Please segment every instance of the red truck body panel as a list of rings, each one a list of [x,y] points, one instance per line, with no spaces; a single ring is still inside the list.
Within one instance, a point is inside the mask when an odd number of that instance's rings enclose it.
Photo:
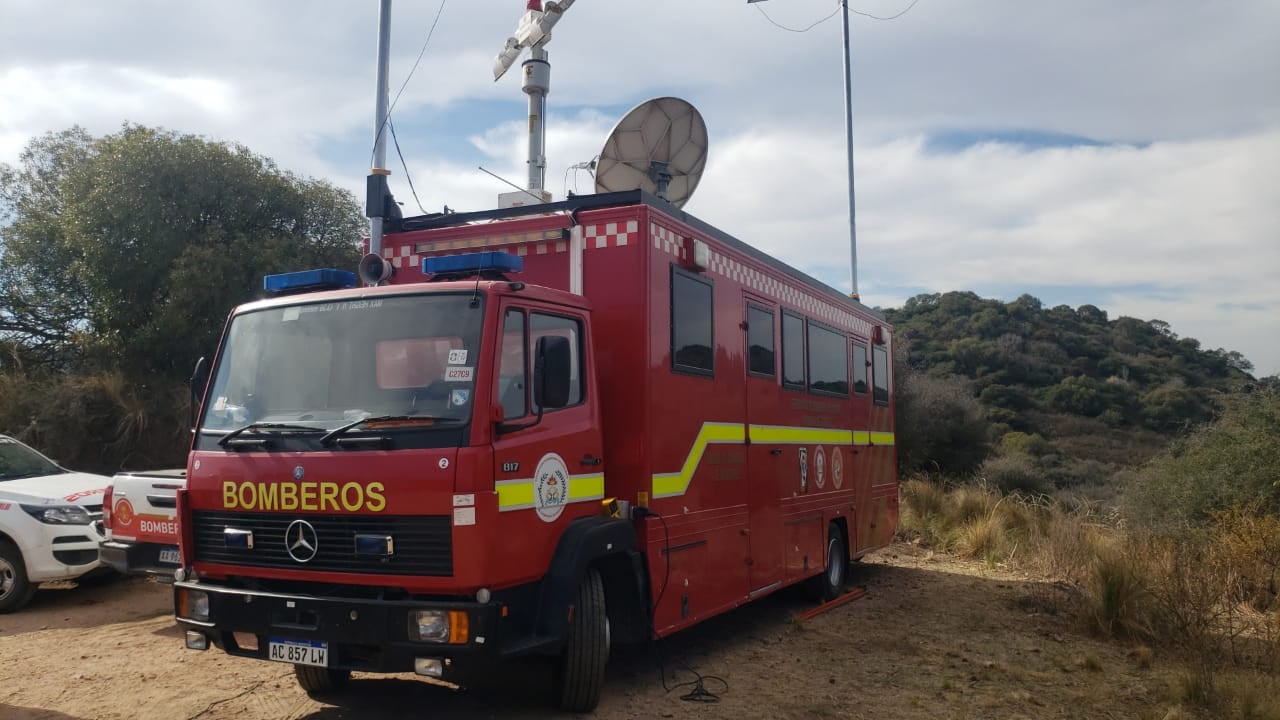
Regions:
[[[641,203],[560,213],[396,233],[383,238],[383,254],[397,269],[393,284],[422,281],[421,259],[432,256],[500,249],[524,259],[519,281],[570,291],[575,236],[581,234],[582,294],[590,303],[605,463],[605,496],[633,502],[648,492],[652,509],[666,519],[646,518],[641,529],[653,590],[659,634],[669,633],[822,569],[828,523],[839,518],[846,525],[852,558],[889,543],[897,523],[897,485],[892,402],[876,403],[871,391],[839,398],[783,387],[780,379],[748,374],[744,325],[747,303],[773,311],[777,340],[782,312],[824,324],[865,349],[869,363],[873,347],[890,348],[891,330],[883,319],[858,303],[680,213]],[[672,273],[683,270],[712,282],[714,369],[711,377],[672,370]],[[529,549],[506,555],[510,563],[541,568],[555,544],[556,528],[527,522],[531,512],[503,516],[499,532],[517,531]],[[707,245],[709,263],[705,271],[694,267],[694,241]],[[803,448],[808,465],[803,485],[800,456]]]
[[[471,290],[487,297],[482,357],[476,358],[475,420],[467,447],[449,449],[288,453],[192,451],[181,505],[189,511],[262,508],[259,485],[296,483],[297,504],[271,507],[297,517],[331,514],[451,517],[452,572],[436,576],[336,572],[196,562],[190,528],[184,528],[183,559],[207,579],[236,575],[311,582],[392,585],[417,593],[459,596],[536,581],[545,574],[566,524],[578,516],[602,514],[599,499],[612,498],[647,506],[660,516],[636,520],[658,634],[664,635],[823,571],[829,525],[843,527],[851,558],[888,544],[897,525],[898,505],[892,388],[892,331],[882,317],[857,302],[651,196],[636,192],[574,206],[535,206],[511,217],[430,216],[403,221],[404,229],[384,236],[382,254],[397,269],[390,285],[313,294],[308,301],[366,298],[413,291]],[[496,374],[504,310],[559,312],[580,320],[585,333],[583,403],[546,414],[533,428],[496,437],[490,415],[497,401]],[[784,317],[822,328],[844,346],[847,391],[842,396],[783,386]],[[712,346],[707,373],[673,365],[673,289],[677,277],[695,289],[710,287]],[[426,257],[495,250],[520,256],[525,266],[510,281],[429,282],[421,268]],[[748,307],[768,313],[771,326],[773,375],[749,372]],[[565,486],[547,495],[547,463],[566,472]],[[861,393],[851,388],[860,372],[867,378]],[[856,347],[865,352],[865,367],[858,369]],[[885,369],[873,375],[873,355]],[[885,387],[879,403],[871,386]]]

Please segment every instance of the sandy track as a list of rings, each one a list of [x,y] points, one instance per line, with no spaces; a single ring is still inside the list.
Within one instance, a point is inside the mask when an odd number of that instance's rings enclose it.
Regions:
[[[603,718],[881,718],[1161,718],[1166,680],[1161,665],[1143,671],[1125,656],[1127,648],[1082,637],[1065,616],[1043,611],[1061,590],[978,565],[932,556],[908,545],[897,545],[870,558],[850,579],[868,595],[801,624],[793,616],[812,605],[794,592],[768,598],[647,648],[619,650],[611,663],[606,694],[595,716]],[[170,588],[151,581],[130,578],[100,587],[41,591],[28,609],[0,617],[0,718],[7,720],[226,719],[483,718],[563,718],[548,706],[549,675],[539,666],[519,666],[484,689],[458,692],[406,676],[356,675],[346,695],[321,702],[298,690],[289,666],[185,650],[172,616]],[[704,687],[720,696],[716,704],[680,700],[691,686],[663,690],[658,659],[666,666],[668,687],[694,678],[686,666],[729,682],[707,680]]]

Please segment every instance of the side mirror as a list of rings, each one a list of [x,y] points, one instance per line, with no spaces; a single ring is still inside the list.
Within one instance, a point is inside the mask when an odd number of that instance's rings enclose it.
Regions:
[[[569,340],[563,337],[547,335],[539,338],[536,345],[534,375],[534,401],[539,410],[563,408],[568,404],[571,386],[571,352]]]
[[[190,401],[190,413],[189,424],[194,433],[198,409],[198,405],[202,401],[208,380],[208,369],[206,359],[203,355],[197,362],[189,381]]]

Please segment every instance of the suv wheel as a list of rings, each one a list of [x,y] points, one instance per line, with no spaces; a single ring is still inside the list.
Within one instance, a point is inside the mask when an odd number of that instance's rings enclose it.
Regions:
[[[30,582],[26,572],[25,564],[18,548],[8,541],[0,540],[0,613],[14,612],[27,604],[36,591],[36,585]]]

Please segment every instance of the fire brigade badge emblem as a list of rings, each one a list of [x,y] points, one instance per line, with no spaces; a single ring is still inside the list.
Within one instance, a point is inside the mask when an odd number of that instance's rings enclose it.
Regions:
[[[807,493],[808,485],[808,450],[804,447],[798,448],[800,468],[800,489],[802,493]]]
[[[553,522],[560,517],[568,500],[568,492],[569,478],[566,464],[558,454],[548,453],[538,463],[534,478],[534,488],[535,492],[534,505],[539,518],[545,522]]]
[[[841,489],[843,481],[843,462],[842,453],[839,447],[833,448],[831,463],[832,481],[835,489]]]
[[[815,450],[815,459],[816,485],[818,489],[823,489],[825,484],[825,455],[822,447],[818,446]]]

